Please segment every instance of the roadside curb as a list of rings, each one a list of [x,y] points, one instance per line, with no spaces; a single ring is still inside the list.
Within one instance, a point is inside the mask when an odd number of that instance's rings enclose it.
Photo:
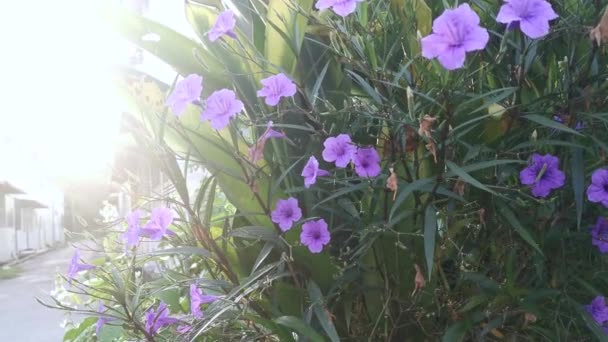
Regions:
[[[0,263],[0,267],[10,267],[18,265],[22,263],[35,257],[43,255],[50,252],[58,249],[62,247],[64,245],[58,245],[50,248],[46,248],[35,252],[24,256],[18,259],[9,261],[5,263]]]

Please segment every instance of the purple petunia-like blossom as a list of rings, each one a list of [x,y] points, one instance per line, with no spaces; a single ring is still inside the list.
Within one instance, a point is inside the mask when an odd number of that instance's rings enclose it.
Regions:
[[[214,303],[213,302],[219,299],[219,296],[209,295],[203,295],[202,290],[197,287],[196,284],[191,284],[190,288],[191,306],[191,311],[194,317],[200,320],[203,316],[200,306],[204,304]]]
[[[158,207],[153,209],[151,213],[151,217],[149,221],[141,230],[141,234],[149,238],[154,241],[160,240],[163,236],[168,235],[175,235],[175,233],[167,228],[172,224],[175,214],[170,208],[162,207]]]
[[[608,253],[608,220],[603,217],[598,217],[595,226],[592,227],[591,231],[592,241],[592,245],[597,246],[601,253]]]
[[[549,33],[549,21],[559,17],[552,7],[550,3],[544,0],[505,0],[505,4],[502,5],[497,16],[496,20],[501,23],[508,24],[508,28],[519,27],[524,34],[533,39],[540,38]]]
[[[563,186],[565,181],[565,174],[559,168],[559,160],[557,157],[550,154],[542,155],[534,153],[530,159],[529,166],[523,169],[520,173],[520,180],[522,184],[531,186],[532,190],[532,194],[536,197],[544,198],[548,196],[552,190],[557,189]]]
[[[255,145],[249,148],[249,158],[251,162],[255,164],[261,159],[263,154],[266,141],[271,138],[285,138],[284,134],[273,129],[273,121],[268,121],[266,130],[258,139]]]
[[[171,325],[175,324],[179,322],[179,320],[173,317],[169,317],[170,311],[165,303],[161,302],[156,312],[152,307],[147,311],[145,315],[146,319],[146,330],[149,334],[154,335],[162,328]]]
[[[206,100],[206,107],[204,111],[201,115],[201,120],[209,120],[213,129],[219,130],[225,128],[228,124],[231,118],[235,117],[240,112],[244,110],[244,103],[237,99],[234,91],[227,89],[222,89],[212,93]]]
[[[327,224],[324,219],[319,219],[306,222],[302,226],[302,231],[300,236],[300,240],[303,245],[307,246],[311,253],[320,253],[322,250],[324,245],[327,245],[331,239]]]
[[[275,209],[271,214],[271,220],[275,223],[277,223],[282,231],[286,231],[290,229],[293,225],[293,223],[301,219],[302,215],[302,211],[299,207],[298,200],[295,198],[291,197],[285,200],[279,199],[276,204]]]
[[[140,237],[141,232],[140,219],[142,215],[142,211],[137,209],[127,215],[127,219],[128,227],[127,231],[122,235],[122,239],[126,242],[126,247],[129,248],[138,245]]]
[[[308,161],[304,167],[300,176],[304,177],[304,182],[305,188],[309,188],[312,185],[316,183],[316,178],[319,177],[328,176],[331,174],[327,171],[319,168],[319,163],[315,157],[311,156]]]
[[[228,10],[219,14],[216,21],[214,25],[208,33],[208,37],[210,41],[214,42],[215,41],[224,35],[226,35],[232,38],[236,39],[237,37],[233,30],[236,24],[236,20],[234,17],[234,11]]]
[[[80,257],[80,251],[79,249],[75,249],[75,250],[70,263],[67,274],[67,277],[70,283],[73,278],[81,271],[90,270],[95,268],[95,266],[87,264],[83,264],[79,263]]]
[[[333,12],[343,17],[348,16],[356,10],[357,3],[365,1],[363,0],[318,0],[315,5],[316,8],[320,10],[326,9],[331,7]]]
[[[460,68],[464,66],[465,58],[467,52],[475,51],[484,49],[489,40],[489,35],[486,29],[479,25],[480,19],[478,15],[472,10],[468,4],[463,4],[454,9],[448,9],[444,11],[442,15],[436,18],[433,22],[433,33],[421,39],[422,56],[429,59],[437,58],[443,67],[448,70],[452,70]]]
[[[354,144],[353,146],[350,136],[346,134],[340,134],[335,137],[330,137],[325,140],[324,145],[324,149],[322,152],[323,159],[328,162],[335,162],[336,167],[342,168],[346,167],[353,157],[357,149],[357,148]]]
[[[167,99],[165,104],[170,107],[173,113],[178,116],[182,115],[185,111],[188,104],[200,101],[200,95],[203,89],[203,79],[201,76],[194,74],[190,74],[182,80],[177,83],[173,91]]]
[[[376,149],[372,148],[359,148],[355,154],[353,158],[353,162],[355,166],[355,171],[359,177],[374,177],[378,176],[381,172],[381,168],[380,163],[381,159]]]
[[[608,321],[608,308],[606,305],[604,296],[598,296],[593,299],[590,305],[585,306],[585,308],[591,315],[595,321],[601,325],[602,324]]]
[[[601,203],[604,207],[608,208],[608,169],[598,169],[593,172],[591,180],[593,180],[586,191],[588,200],[594,203]]]
[[[257,91],[257,97],[265,97],[265,103],[269,106],[276,106],[279,102],[282,97],[291,97],[295,95],[297,90],[295,83],[288,78],[285,74],[280,73],[261,80],[263,87],[262,89]]]
[[[99,334],[101,329],[105,324],[114,320],[114,318],[104,316],[100,316],[97,321],[96,326],[96,334],[99,338]],[[97,313],[103,314],[105,310],[105,307],[102,301],[99,301],[98,309]]]

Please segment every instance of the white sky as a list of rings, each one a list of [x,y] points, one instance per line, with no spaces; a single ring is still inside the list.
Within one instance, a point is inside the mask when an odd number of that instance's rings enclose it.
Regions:
[[[112,158],[114,143],[119,127],[119,118],[122,107],[120,100],[109,82],[109,70],[112,65],[124,63],[130,51],[117,37],[113,36],[95,19],[93,5],[98,1],[84,0],[28,0],[24,1],[0,1],[0,100],[0,150],[13,149],[20,151],[9,158],[6,154],[0,163],[0,168],[26,172],[33,159],[41,171],[55,177],[78,180],[102,177],[107,171]],[[191,36],[192,32],[185,19],[182,0],[152,0],[148,16]],[[147,55],[143,68],[155,76],[168,81],[172,80],[175,74],[169,67]]]

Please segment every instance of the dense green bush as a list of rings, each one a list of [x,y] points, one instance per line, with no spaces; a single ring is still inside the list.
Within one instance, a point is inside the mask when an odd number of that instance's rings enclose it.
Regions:
[[[165,235],[172,214],[159,208],[144,227],[136,217],[130,216],[126,254],[121,231],[110,233],[103,244],[109,258],[73,280],[71,291],[86,293],[91,317],[65,336],[94,336],[96,317],[103,321],[98,337],[147,340],[374,341],[495,340],[572,341],[606,339],[601,325],[608,314],[600,297],[589,314],[584,305],[607,292],[608,276],[602,256],[605,221],[595,220],[605,212],[603,167],[608,149],[606,91],[608,71],[601,27],[591,30],[600,20],[603,3],[589,0],[551,0],[470,1],[408,0],[351,1],[357,8],[352,14],[337,1],[233,0],[235,26],[219,0],[185,1],[185,14],[200,38],[196,42],[148,19],[114,8],[103,12],[113,29],[174,67],[180,77],[170,86],[133,70],[119,69],[116,80],[132,103],[133,132],[172,181],[177,192],[165,201],[179,216]],[[210,173],[194,194],[190,193],[174,157],[205,168]],[[162,238],[161,250],[143,254],[141,244]],[[217,202],[219,192],[235,209],[226,212]],[[155,276],[146,275],[146,264],[159,270]],[[283,79],[260,81],[281,72]],[[218,297],[202,297],[197,287]],[[153,32],[160,40],[141,40]],[[106,303],[97,315],[98,299]],[[508,24],[521,11],[518,23]]]

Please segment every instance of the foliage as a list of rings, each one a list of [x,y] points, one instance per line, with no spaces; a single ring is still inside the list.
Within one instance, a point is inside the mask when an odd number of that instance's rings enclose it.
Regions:
[[[182,76],[194,73],[204,76],[203,99],[222,87],[235,90],[246,110],[220,132],[199,120],[201,109],[193,104],[178,118],[162,104],[174,87],[130,69],[119,69],[117,81],[132,103],[133,133],[167,175],[176,191],[167,201],[181,216],[173,226],[178,235],[164,239],[160,251],[138,254],[112,244],[125,229],[107,235],[107,256],[85,282],[73,281],[74,290],[104,299],[117,319],[105,327],[120,326],[126,339],[146,336],[147,340],[411,341],[509,340],[562,341],[605,339],[602,331],[583,307],[608,284],[607,269],[587,230],[604,211],[601,205],[586,201],[585,190],[592,172],[604,165],[608,141],[606,137],[606,52],[586,38],[602,9],[598,0],[551,1],[560,18],[551,22],[551,33],[542,39],[532,39],[493,20],[500,6],[496,1],[473,0],[469,3],[491,35],[485,50],[467,55],[465,68],[447,72],[437,61],[420,57],[420,37],[431,33],[432,20],[443,12],[449,2],[434,0],[381,0],[360,2],[355,13],[342,19],[328,11],[316,12],[311,1],[235,0],[237,39],[208,40],[205,35],[222,9],[220,1],[186,1],[186,14],[200,40],[194,41],[150,20],[117,8],[107,8],[103,14],[121,35],[170,64]],[[350,168],[340,169],[321,163],[332,174],[306,190],[300,173],[311,154],[320,158],[325,138],[346,132],[358,146],[374,146],[381,155],[383,174],[372,178],[360,178]],[[305,218],[323,218],[330,225],[331,241],[321,254],[312,254],[299,243],[300,224],[283,234],[269,218],[276,202],[287,197],[297,197]],[[558,156],[567,183],[546,198],[536,198],[518,177],[533,152]],[[193,329],[181,336],[170,326],[155,336],[143,333],[144,312],[162,300]],[[260,80],[278,72],[286,73],[297,85],[298,93],[273,108],[256,96]],[[193,282],[224,298],[207,306],[200,321],[184,315],[189,311],[188,286]],[[263,133],[269,119],[287,138],[267,140],[263,160],[253,163],[247,159],[248,150]],[[193,201],[176,158],[208,170]],[[394,194],[386,187],[391,168],[395,173]],[[159,40],[141,40],[142,35],[157,33]],[[140,270],[154,264],[154,277]],[[223,210],[222,195],[235,210]]]

